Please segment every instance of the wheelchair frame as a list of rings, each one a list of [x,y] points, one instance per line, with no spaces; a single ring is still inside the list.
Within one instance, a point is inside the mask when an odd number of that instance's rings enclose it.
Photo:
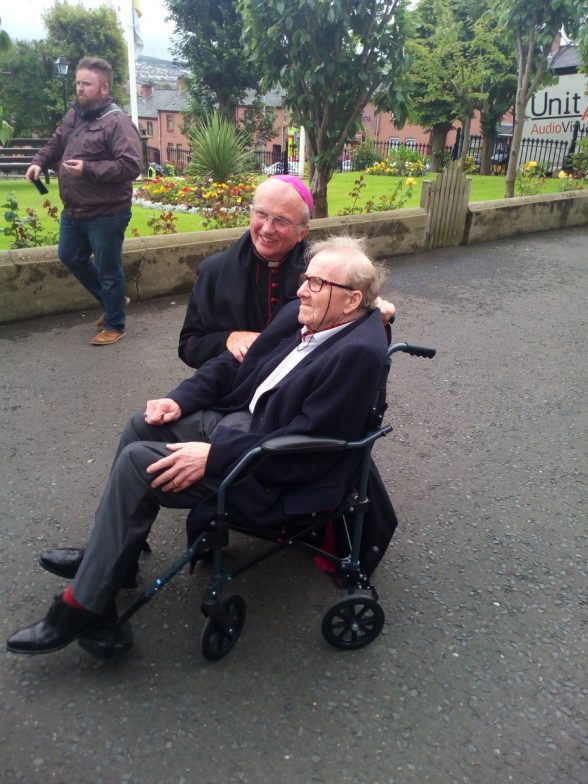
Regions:
[[[220,659],[230,651],[239,637],[245,622],[245,603],[240,596],[234,595],[222,601],[220,597],[223,586],[235,577],[284,548],[297,545],[334,564],[338,578],[348,595],[334,603],[324,616],[321,629],[326,642],[342,650],[358,649],[372,642],[381,632],[386,619],[376,590],[362,569],[360,555],[365,515],[370,503],[367,493],[369,468],[372,448],[375,441],[389,434],[393,428],[382,423],[386,407],[386,385],[393,353],[402,352],[418,357],[433,358],[436,352],[434,348],[405,343],[396,343],[389,346],[376,397],[370,413],[366,436],[356,441],[292,435],[273,438],[247,452],[218,487],[216,516],[186,551],[131,604],[112,629],[97,631],[79,639],[80,646],[96,657],[105,659],[120,655],[130,648],[133,642],[129,619],[158,593],[186,564],[194,562],[198,557],[212,557],[212,573],[200,607],[206,618],[201,637],[201,649],[205,658],[212,661]],[[307,524],[280,540],[229,522],[226,506],[227,492],[233,482],[259,458],[268,454],[296,454],[351,450],[363,450],[356,490],[333,512],[318,512],[292,522],[298,527],[303,519]],[[228,545],[230,528],[260,538],[272,538],[272,544],[254,557],[248,559],[229,572],[223,568],[222,549]],[[315,538],[330,520],[343,523],[350,552],[342,558],[307,540]],[[347,516],[353,524],[350,537]]]

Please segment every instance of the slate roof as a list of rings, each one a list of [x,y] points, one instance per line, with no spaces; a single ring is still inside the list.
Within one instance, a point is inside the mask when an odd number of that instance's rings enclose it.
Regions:
[[[274,108],[280,108],[283,104],[283,94],[275,90],[269,92],[262,96],[262,99],[266,106]],[[245,95],[242,104],[246,106],[251,105],[255,97],[255,90],[248,90]]]
[[[578,48],[572,44],[568,44],[560,47],[552,57],[549,66],[555,73],[565,72],[570,73],[574,73],[579,70],[580,62],[580,58]]]
[[[174,89],[156,89],[151,97],[147,98],[137,97],[137,104],[138,116],[149,119],[158,119],[158,111],[177,112],[183,112],[189,104],[189,96],[187,92],[179,93]]]
[[[145,98],[138,96],[137,101],[138,116],[147,119],[157,119],[159,111],[168,112],[183,112],[189,104],[189,96],[187,92],[179,93],[174,89],[155,89],[151,97]],[[278,108],[282,106],[282,94],[276,91],[270,91],[262,97],[267,107]],[[248,90],[242,102],[246,107],[253,102],[255,95],[254,90]],[[130,104],[124,108],[130,115]]]

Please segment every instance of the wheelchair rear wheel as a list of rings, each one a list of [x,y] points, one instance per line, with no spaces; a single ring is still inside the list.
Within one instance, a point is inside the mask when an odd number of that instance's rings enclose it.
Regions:
[[[238,594],[225,599],[222,604],[230,619],[231,627],[227,632],[221,628],[211,616],[207,618],[201,634],[201,650],[203,655],[207,660],[214,661],[221,659],[231,650],[241,633],[245,620],[246,612],[244,600]]]
[[[385,621],[384,610],[373,597],[359,596],[350,596],[338,601],[328,610],[323,619],[322,626],[322,634],[327,642],[337,648],[345,650],[351,650],[358,649],[367,645],[377,638],[381,632]]]

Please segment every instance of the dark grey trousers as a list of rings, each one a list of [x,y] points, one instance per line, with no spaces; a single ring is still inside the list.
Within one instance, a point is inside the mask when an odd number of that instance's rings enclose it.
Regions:
[[[73,583],[73,595],[83,607],[96,613],[103,613],[114,599],[128,571],[136,561],[161,506],[172,508],[191,508],[216,491],[220,482],[206,477],[181,492],[166,492],[149,486],[155,475],[146,474],[147,467],[170,453],[165,444],[190,441],[209,442],[218,423],[247,431],[251,417],[247,410],[226,416],[214,411],[201,411],[162,426],[153,426],[145,423],[143,412],[135,412],[128,421],[121,437],[109,478],[96,512],[94,526],[80,567]]]

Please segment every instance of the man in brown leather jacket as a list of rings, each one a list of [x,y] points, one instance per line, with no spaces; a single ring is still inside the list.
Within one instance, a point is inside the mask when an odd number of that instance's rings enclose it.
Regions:
[[[90,342],[94,345],[107,345],[117,342],[125,333],[125,279],[122,261],[122,249],[125,230],[131,217],[132,182],[141,172],[142,149],[138,133],[130,118],[114,103],[111,95],[112,69],[108,62],[100,58],[84,57],[78,64],[76,71],[76,86],[77,100],[67,112],[51,140],[36,155],[25,176],[32,181],[39,178],[42,171],[51,168],[58,171],[60,193],[64,206],[60,221],[59,258],[81,283],[102,305],[104,312],[95,324],[102,329]]]

